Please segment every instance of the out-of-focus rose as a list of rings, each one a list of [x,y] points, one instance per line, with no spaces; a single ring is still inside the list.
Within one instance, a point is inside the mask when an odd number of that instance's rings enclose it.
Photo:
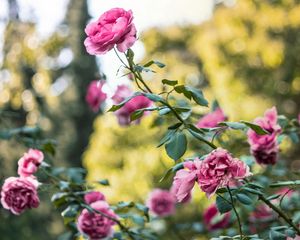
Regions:
[[[201,163],[197,172],[198,182],[200,187],[207,195],[209,197],[215,193],[217,189],[224,187],[229,185],[232,180],[245,178],[250,175],[249,168],[244,162],[236,158],[233,158],[229,152],[224,149],[218,148],[207,155],[205,159]]]
[[[198,170],[201,163],[202,162],[198,159],[193,160],[195,161],[187,161],[183,164],[185,168],[178,171],[177,171],[175,176],[173,180],[173,183],[171,188],[171,192],[175,195],[178,202],[182,202],[185,203],[191,200],[191,191],[194,186],[195,182],[197,178],[197,170]]]
[[[143,96],[136,96],[129,101],[120,109],[115,112],[116,115],[118,119],[119,124],[123,126],[129,125],[130,123],[130,115],[134,112],[139,109],[150,107],[152,105],[152,101],[147,98]],[[112,98],[115,104],[117,104],[121,102],[126,98],[132,95],[132,93],[128,87],[124,85],[120,85],[122,86],[118,86],[118,88],[116,92]],[[135,123],[139,123],[140,118],[137,122],[136,120]]]
[[[44,156],[42,152],[36,149],[29,149],[28,152],[24,153],[23,157],[18,161],[18,174],[23,177],[31,176],[33,174],[38,170],[38,168],[43,160],[44,158]]]
[[[212,128],[217,126],[218,124],[218,123],[222,122],[226,120],[226,117],[222,109],[221,108],[217,108],[216,110],[210,113],[209,113],[202,117],[196,125],[199,128]]]
[[[87,25],[85,29],[85,33],[87,34],[87,38],[85,39],[84,44],[88,53],[94,55],[100,54],[104,54],[110,50],[116,45],[118,50],[121,52],[124,52],[134,44],[136,40],[136,30],[135,26],[133,22],[133,15],[131,10],[127,11],[121,8],[114,8],[102,14],[96,22],[92,22]]]
[[[18,215],[27,209],[33,208],[37,208],[39,205],[39,198],[37,192],[38,182],[34,179],[30,177],[11,177],[6,179],[2,187],[1,194],[1,203],[4,208],[10,210],[13,214]]]
[[[113,225],[115,225],[115,222],[102,215],[98,213],[93,212],[89,212],[87,209],[83,209],[79,216],[77,220],[77,226],[80,232],[86,235],[92,240],[96,240],[105,239],[113,236]],[[98,202],[93,202],[90,206],[94,209],[103,213],[113,218],[117,219],[117,215],[111,210],[107,202],[103,201],[96,201]]]
[[[260,204],[252,211],[249,217],[250,224],[249,227],[252,234],[253,232],[253,234],[262,229],[268,228],[270,223],[270,221],[274,220],[274,215],[272,211],[268,206],[264,204]]]
[[[277,111],[274,106],[273,108],[269,109],[265,112],[264,117],[255,118],[254,123],[257,124],[265,130],[269,132],[269,134],[263,135],[259,135],[253,131],[254,130],[249,129],[247,134],[249,143],[251,148],[251,152],[254,157],[259,164],[275,164],[277,159],[278,151],[279,149],[277,141],[277,135],[280,133],[281,129],[277,122]]]
[[[218,211],[216,204],[213,204],[210,206],[204,211],[203,216],[204,223],[207,229],[211,231],[212,230],[223,229],[229,226],[230,222],[230,212],[228,212],[224,214],[221,215]]]
[[[100,81],[94,80],[89,85],[87,89],[86,97],[86,101],[90,107],[94,112],[97,112],[99,109],[102,103],[106,100],[107,96],[107,94],[102,91],[102,88],[104,84],[104,81]]]
[[[152,213],[160,217],[163,217],[168,216],[174,214],[175,210],[175,206],[176,200],[173,194],[170,192],[166,190],[158,189],[154,189],[150,194],[148,199],[147,201],[147,205]]]
[[[90,192],[85,194],[84,199],[85,203],[88,204],[92,204],[94,202],[101,201],[101,200],[105,201],[105,195],[100,192],[96,191],[92,191]]]

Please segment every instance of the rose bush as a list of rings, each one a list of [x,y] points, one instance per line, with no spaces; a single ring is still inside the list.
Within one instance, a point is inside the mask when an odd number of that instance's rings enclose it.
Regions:
[[[300,129],[299,119],[290,119],[278,115],[275,107],[266,111],[264,117],[258,118],[251,122],[245,121],[229,122],[222,109],[218,107],[195,123],[194,112],[195,108],[206,108],[209,104],[201,90],[193,86],[180,84],[177,80],[161,79],[161,92],[155,93],[143,78],[143,72],[154,72],[153,67],[164,68],[165,64],[152,60],[146,63],[135,63],[134,53],[130,48],[137,39],[132,12],[119,8],[115,8],[106,12],[95,22],[88,24],[85,30],[87,37],[84,44],[88,53],[95,55],[102,55],[115,47],[123,54],[124,62],[116,50],[116,55],[121,61],[125,73],[136,86],[139,91],[133,92],[129,86],[119,85],[112,99],[113,105],[109,110],[117,116],[120,125],[128,127],[132,121],[137,124],[146,113],[157,114],[156,126],[160,127],[160,133],[165,132],[157,147],[164,146],[168,156],[174,160],[174,164],[159,181],[168,184],[169,190],[155,189],[149,194],[146,204],[122,201],[111,205],[102,193],[93,190],[95,184],[109,187],[109,182],[106,178],[92,183],[85,180],[85,170],[80,168],[55,168],[43,159],[50,159],[54,152],[51,142],[38,141],[37,136],[33,134],[31,144],[36,144],[35,149],[29,149],[18,162],[18,173],[21,177],[10,177],[5,180],[1,190],[1,203],[4,208],[17,215],[22,213],[27,209],[39,207],[38,187],[49,187],[54,193],[51,200],[55,207],[60,211],[72,239],[80,235],[92,239],[160,239],[160,232],[154,222],[162,218],[169,222],[169,226],[179,238],[186,239],[180,233],[186,229],[194,229],[197,235],[207,232],[216,239],[263,239],[283,239],[298,238],[300,234],[299,224],[300,220],[299,192],[290,187],[300,186],[300,180],[285,174],[289,171],[279,162],[279,145],[283,138],[287,138],[291,141],[297,142]],[[192,201],[192,193],[195,183],[213,204],[205,209],[201,221],[182,224],[173,223],[170,219],[176,219],[177,209],[182,208],[181,202],[187,209]],[[86,101],[95,113],[108,97],[102,90],[104,82],[92,81],[87,90]],[[242,155],[230,150],[230,140],[226,132],[241,131],[245,141],[249,142],[251,155]],[[26,138],[31,135],[23,129],[9,134],[26,133]],[[192,145],[196,145],[199,150],[193,150]],[[174,175],[171,185],[169,178]],[[274,192],[274,187],[282,190]],[[239,140],[236,145],[243,145]],[[275,166],[258,166],[262,164]]]

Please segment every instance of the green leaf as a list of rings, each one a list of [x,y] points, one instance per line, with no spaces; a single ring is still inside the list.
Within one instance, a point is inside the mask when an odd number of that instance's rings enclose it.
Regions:
[[[219,126],[225,126],[235,130],[243,130],[245,129],[245,125],[241,123],[237,122],[222,122],[217,125]]]
[[[143,95],[149,99],[150,100],[154,102],[164,102],[164,99],[160,96],[155,94],[149,93],[145,93],[141,94]]]
[[[177,80],[173,80],[163,79],[162,82],[163,84],[171,86],[174,86],[178,84],[178,81]]]
[[[250,193],[258,195],[262,195],[264,194],[260,191],[259,190],[248,187],[243,187],[243,191],[244,190]]]
[[[163,108],[162,108],[158,111],[159,113],[159,115],[162,115],[160,116],[165,115],[171,112],[171,109],[167,107]]]
[[[294,185],[300,185],[300,180],[295,180],[297,181],[281,181],[274,183],[270,184],[270,187],[274,188],[275,187],[291,186]]]
[[[57,192],[59,193],[55,193],[53,196],[52,194],[51,201],[54,205],[54,206],[58,208],[59,207],[66,203],[66,199],[69,195],[69,193],[61,192]]]
[[[216,204],[219,212],[222,214],[223,214],[232,210],[232,205],[221,197],[219,196],[217,196],[216,200]]]
[[[150,60],[152,61],[147,62],[149,63],[144,64],[144,67],[149,67],[154,64],[160,68],[164,68],[165,66],[166,65],[158,61]]]
[[[251,205],[253,202],[253,200],[247,195],[242,193],[238,193],[237,195],[236,193],[237,200],[243,204],[247,205]]]
[[[274,194],[270,196],[266,199],[269,201],[279,198],[281,195],[282,194]]]
[[[273,230],[272,228],[269,233],[269,239],[272,240],[286,240],[286,235],[277,231]]]
[[[202,106],[206,106],[207,108],[208,104],[208,101],[205,99],[203,94],[201,90],[194,88],[195,87],[186,86],[186,90],[188,90],[192,95],[193,100],[199,105]]]
[[[137,110],[131,114],[130,117],[130,121],[134,121],[142,117],[144,113],[144,110]]]
[[[67,218],[73,218],[77,216],[79,208],[79,205],[73,204],[75,205],[70,205],[61,213],[62,217]]]
[[[132,64],[134,57],[134,52],[129,48],[127,51],[127,57],[130,63],[131,62]]]
[[[239,122],[243,123],[254,131],[258,134],[261,135],[269,134],[269,132],[268,132],[258,125],[250,122],[245,121],[241,121]]]
[[[171,168],[168,169],[163,176],[159,181],[160,182],[164,181],[164,180],[168,179],[171,174],[178,171],[179,170],[184,168],[183,163],[179,163],[177,164]]]
[[[159,147],[166,143],[166,142],[170,140],[171,137],[175,134],[176,130],[171,129],[173,130],[168,130],[166,134],[160,141],[157,147]]]
[[[133,98],[137,96],[142,95],[142,93],[138,92],[137,92],[132,95],[133,96],[128,97],[125,99],[120,103],[112,106],[108,111],[109,112],[114,112],[118,110],[122,107],[129,101]]]
[[[179,159],[183,156],[186,151],[187,145],[187,140],[185,134],[181,133],[175,133],[167,143],[166,142],[165,148],[168,155],[170,157],[175,161]]]
[[[104,186],[109,186],[110,184],[108,180],[109,179],[104,179],[97,181],[98,183]]]
[[[168,129],[177,129],[183,124],[180,122],[178,123],[177,123],[168,127]]]

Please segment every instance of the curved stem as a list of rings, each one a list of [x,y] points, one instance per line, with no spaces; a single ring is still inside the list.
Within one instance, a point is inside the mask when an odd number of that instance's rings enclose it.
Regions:
[[[262,195],[258,195],[259,199],[262,201],[278,214],[281,217],[297,232],[297,235],[300,235],[300,230],[296,224],[292,221],[292,219],[287,216],[283,211],[268,200]]]
[[[240,239],[242,240],[243,238],[243,234],[241,222],[239,215],[234,205],[233,197],[231,191],[229,187],[227,185],[227,189],[230,196],[231,204],[237,218],[239,230],[240,235]]]
[[[279,208],[276,206],[262,194],[257,194],[258,198],[258,199],[262,201],[274,211],[281,217],[285,220],[285,222],[295,230],[300,237],[300,230],[298,226],[294,223],[290,217]],[[243,180],[247,183],[249,183],[249,180],[245,179]]]

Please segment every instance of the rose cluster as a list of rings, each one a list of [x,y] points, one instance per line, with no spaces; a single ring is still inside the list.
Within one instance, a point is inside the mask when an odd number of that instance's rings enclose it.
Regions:
[[[110,208],[109,204],[105,200],[105,196],[99,192],[94,191],[88,193],[84,196],[84,200],[86,204],[87,204],[92,208],[93,212],[92,212],[87,209],[83,209],[80,214],[77,220],[77,226],[80,232],[85,235],[89,237],[89,239],[94,240],[106,239],[113,236],[114,231],[113,230],[113,226],[117,223],[111,219],[118,219],[118,216]]]
[[[254,157],[259,164],[274,164],[276,163],[279,147],[278,148],[277,137],[281,131],[281,127],[277,123],[277,111],[275,107],[269,109],[265,112],[264,117],[258,117],[254,122],[268,132],[268,134],[262,135],[257,134],[254,130],[249,129],[247,134],[248,136],[248,141],[251,147],[251,152]]]
[[[190,197],[193,186],[197,182],[202,191],[204,191],[209,198],[220,188],[225,187],[236,180],[244,178],[251,175],[249,168],[244,162],[236,158],[233,158],[229,152],[221,148],[218,148],[206,156],[204,160],[201,160],[197,158],[193,161],[184,162],[185,169],[178,170],[176,174],[173,181],[173,188],[175,189],[177,201],[182,202],[187,201]]]
[[[34,149],[29,149],[18,162],[18,171],[19,177],[10,177],[5,180],[1,190],[1,203],[4,208],[11,211],[13,214],[18,215],[27,209],[33,208],[37,208],[39,205],[39,199],[37,191],[39,183],[38,182],[33,174],[37,172],[38,168],[44,159],[44,155],[41,151]]]

